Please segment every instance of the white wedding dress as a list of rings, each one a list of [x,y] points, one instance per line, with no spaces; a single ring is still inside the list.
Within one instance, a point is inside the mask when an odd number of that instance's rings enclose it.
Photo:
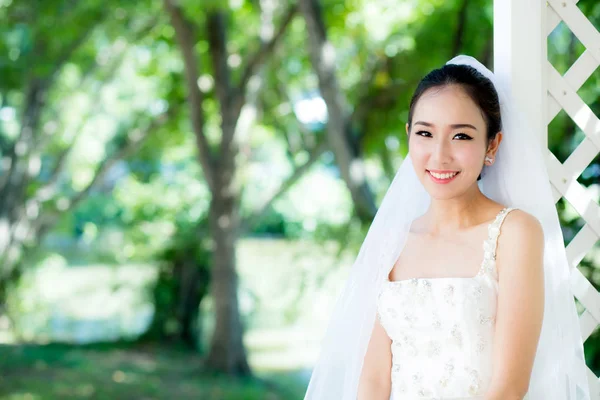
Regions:
[[[498,213],[494,221],[488,225],[488,237],[483,243],[484,255],[479,272],[473,277],[416,278],[397,281],[385,281],[377,301],[378,318],[392,341],[391,398],[397,400],[435,399],[446,400],[482,400],[490,382],[492,370],[492,351],[497,303],[498,277],[495,265],[495,252],[501,225],[505,217],[513,208],[507,207]]]

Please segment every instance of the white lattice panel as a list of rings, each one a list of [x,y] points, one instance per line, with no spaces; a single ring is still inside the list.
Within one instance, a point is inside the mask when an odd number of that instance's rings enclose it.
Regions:
[[[548,152],[547,165],[556,202],[563,197],[571,204],[585,222],[584,226],[567,246],[567,254],[571,268],[571,287],[574,295],[586,309],[580,317],[580,324],[583,340],[587,340],[600,324],[600,294],[577,268],[582,259],[594,248],[600,238],[600,207],[593,197],[576,179],[600,152],[600,120],[580,97],[577,92],[590,76],[595,73],[600,65],[600,34],[588,19],[576,5],[579,0],[547,0],[545,34],[549,35],[561,21],[569,28],[586,49],[563,76],[553,66],[550,62],[546,62],[547,112],[547,125],[551,122],[562,108],[585,135],[584,139],[562,164],[552,153]],[[588,368],[592,399],[600,399],[600,384],[594,373]]]

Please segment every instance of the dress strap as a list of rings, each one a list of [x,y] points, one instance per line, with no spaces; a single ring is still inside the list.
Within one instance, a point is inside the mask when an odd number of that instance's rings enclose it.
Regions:
[[[491,273],[497,278],[497,275],[495,266],[496,256],[497,242],[502,223],[509,212],[516,208],[510,207],[506,207],[499,212],[494,220],[488,226],[488,236],[483,245],[484,255],[482,270]]]

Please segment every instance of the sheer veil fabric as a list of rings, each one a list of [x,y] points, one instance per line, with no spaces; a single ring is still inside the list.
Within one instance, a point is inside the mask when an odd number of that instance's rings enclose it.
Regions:
[[[544,150],[540,144],[537,133],[528,128],[525,120],[517,111],[508,91],[503,88],[490,70],[470,56],[459,55],[447,63],[470,65],[492,81],[499,95],[503,137],[493,166],[485,166],[478,184],[483,194],[505,206],[518,208],[535,216],[542,223],[545,239],[544,262],[545,288],[545,310],[542,328],[527,396],[531,400],[590,400],[581,335],[576,307],[569,286],[569,267],[558,217],[544,161]],[[413,220],[425,213],[430,203],[430,197],[416,176],[410,156],[408,155],[397,172],[370,227],[335,306],[322,344],[321,351],[305,396],[306,400],[356,399],[359,380],[366,351],[376,316],[376,297],[405,244],[407,233]]]

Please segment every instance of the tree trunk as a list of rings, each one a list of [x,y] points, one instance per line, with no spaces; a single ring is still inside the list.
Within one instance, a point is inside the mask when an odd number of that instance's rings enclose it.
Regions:
[[[464,33],[466,29],[467,19],[467,13],[469,4],[469,0],[463,0],[463,1],[459,10],[455,36],[454,35],[454,40],[450,57],[454,57],[458,55],[463,46]]]
[[[176,314],[179,320],[180,328],[180,337],[182,342],[193,348],[199,349],[202,345],[198,341],[201,336],[197,328],[198,327],[199,307],[203,297],[205,296],[208,286],[208,273],[207,269],[200,269],[193,260],[181,266],[179,273],[180,279],[179,302],[179,306]]]
[[[209,214],[211,234],[214,241],[211,287],[215,307],[216,323],[206,363],[208,369],[224,372],[233,375],[247,376],[251,374],[247,359],[246,351],[243,344],[243,328],[238,303],[238,277],[236,271],[236,246],[239,229],[238,203],[237,195],[231,192],[227,186],[231,187],[231,182],[216,192],[211,202]]]
[[[219,104],[221,117],[221,139],[218,150],[210,146],[204,131],[203,94],[198,87],[199,66],[195,51],[194,23],[186,18],[179,5],[173,0],[163,0],[170,17],[184,60],[192,125],[197,141],[199,159],[212,196],[209,212],[209,222],[210,236],[213,241],[211,277],[211,288],[215,306],[216,324],[206,362],[206,368],[232,375],[251,375],[243,342],[243,327],[239,311],[237,291],[238,281],[236,270],[236,243],[241,231],[239,216],[239,200],[242,192],[235,181],[236,159],[239,155],[240,132],[236,132],[241,110],[248,100],[248,84],[251,78],[256,75],[283,35],[295,15],[295,6],[288,9],[278,30],[266,41],[262,41],[258,50],[248,57],[246,65],[237,86],[233,84],[227,61],[229,54],[227,50],[227,14],[218,8],[207,12],[204,31],[209,44],[209,52],[215,83],[215,98]]]
[[[11,268],[10,273],[0,280],[0,317],[4,316],[10,318],[6,308],[8,298],[10,291],[14,289],[19,283],[22,273],[21,268],[15,268]]]
[[[2,171],[3,175],[0,187],[0,281],[4,275],[10,275],[14,266],[18,261],[17,257],[9,253],[14,241],[20,239],[15,237],[15,224],[19,217],[19,211],[24,202],[26,186],[29,180],[29,162],[34,141],[40,121],[40,115],[45,104],[46,84],[39,79],[32,79],[27,88],[25,95],[25,104],[21,120],[21,127],[19,135],[12,147],[8,156],[10,162],[7,170]]]
[[[148,330],[140,337],[140,341],[161,341],[179,342],[193,349],[200,350],[203,344],[198,341],[201,336],[198,330],[199,305],[206,294],[208,289],[208,265],[201,265],[193,256],[188,258],[168,263],[160,270],[153,292],[155,310],[153,319]]]
[[[21,120],[21,129],[18,137],[11,147],[8,156],[10,162],[7,170],[2,171],[3,176],[0,185],[0,316],[6,315],[6,303],[8,294],[11,289],[17,286],[22,275],[21,266],[22,243],[25,239],[22,228],[19,233],[19,215],[25,202],[25,189],[29,179],[29,161],[42,110],[45,104],[46,84],[39,79],[32,79],[25,92],[25,104]]]
[[[312,65],[318,77],[320,92],[327,106],[328,116],[327,137],[341,175],[349,190],[358,216],[364,222],[370,222],[374,216],[377,209],[373,195],[367,183],[365,169],[362,159],[353,156],[351,146],[348,142],[347,135],[351,121],[347,106],[345,97],[339,87],[335,73],[335,51],[332,45],[327,40],[326,29],[317,0],[299,0],[299,8],[306,22],[309,51]]]

